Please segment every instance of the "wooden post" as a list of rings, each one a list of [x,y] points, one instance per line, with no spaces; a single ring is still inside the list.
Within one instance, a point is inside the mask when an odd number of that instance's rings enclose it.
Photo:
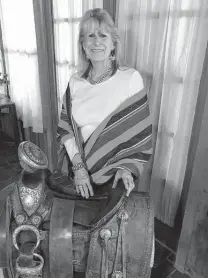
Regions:
[[[50,170],[54,170],[56,166],[57,156],[56,131],[57,127],[58,116],[57,93],[56,79],[55,62],[54,38],[52,14],[52,2],[49,0],[40,1],[42,0],[33,0],[34,15],[35,23],[37,45],[38,61],[40,82],[40,86],[42,105],[43,116],[44,140],[45,146],[44,150],[48,157]]]

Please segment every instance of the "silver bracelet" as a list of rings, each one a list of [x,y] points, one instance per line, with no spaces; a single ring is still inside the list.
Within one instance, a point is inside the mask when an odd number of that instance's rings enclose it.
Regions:
[[[81,162],[79,163],[78,163],[73,166],[72,165],[72,170],[74,173],[77,169],[78,170],[82,168],[86,168],[85,163]]]

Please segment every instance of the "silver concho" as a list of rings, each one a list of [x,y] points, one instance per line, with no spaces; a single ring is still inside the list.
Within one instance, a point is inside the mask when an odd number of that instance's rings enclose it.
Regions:
[[[127,212],[124,210],[123,210],[118,214],[118,218],[123,219],[121,220],[128,221],[129,220],[129,216]]]
[[[123,273],[120,271],[114,271],[112,274],[111,278],[122,278],[123,277]]]
[[[22,213],[21,213],[17,215],[15,219],[17,224],[19,225],[23,224],[26,220],[26,216]]]
[[[111,238],[112,234],[111,230],[106,228],[102,229],[100,231],[100,237],[104,240],[109,240]]]
[[[39,215],[34,215],[31,219],[31,223],[36,226],[37,226],[41,223],[42,219],[43,218]]]

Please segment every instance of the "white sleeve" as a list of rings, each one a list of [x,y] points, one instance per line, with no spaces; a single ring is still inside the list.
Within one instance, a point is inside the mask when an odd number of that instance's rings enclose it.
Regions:
[[[132,96],[140,91],[144,88],[144,85],[143,80],[139,72],[135,70],[132,75],[130,79],[130,83],[129,85],[130,89],[129,92],[129,96]]]
[[[71,161],[72,161],[72,160],[77,153],[79,153],[79,151],[77,145],[75,141],[75,137],[74,136],[70,138],[65,141],[64,144],[65,147],[68,155]],[[78,73],[74,73],[70,78],[69,82],[70,86],[70,90],[71,96],[73,99],[74,85],[75,81],[77,74]]]
[[[68,154],[71,161],[72,161],[72,160],[75,155],[75,154],[79,153],[77,145],[75,141],[75,137],[71,137],[73,138],[70,138],[64,142],[64,145],[66,149],[67,153]]]

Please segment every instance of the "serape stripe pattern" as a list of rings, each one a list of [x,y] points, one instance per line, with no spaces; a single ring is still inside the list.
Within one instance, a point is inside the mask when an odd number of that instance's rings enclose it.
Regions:
[[[149,160],[152,154],[152,123],[149,111],[148,100],[145,90],[142,90],[127,100],[117,109],[110,116],[107,120],[105,126],[102,122],[100,127],[97,128],[84,146],[84,149],[86,157],[86,163],[92,178],[94,182],[99,184],[108,181],[115,173],[120,168],[125,168],[131,171],[135,177],[139,177],[142,173],[144,164]],[[91,148],[87,147],[91,144]],[[90,143],[93,139],[93,144]]]
[[[144,164],[150,159],[152,153],[152,123],[149,111],[148,100],[145,90],[142,90],[131,97],[124,102],[110,115],[100,124],[85,143],[81,143],[79,138],[75,136],[78,145],[82,145],[86,164],[92,179],[94,183],[99,184],[105,183],[113,177],[118,169],[127,169],[132,172],[133,176],[137,178],[142,174]],[[61,116],[60,123],[58,127],[59,136],[63,138],[62,142],[68,138],[74,136],[78,129],[75,122],[71,122],[72,115],[67,115],[66,110],[63,109]],[[71,105],[70,103],[66,103],[66,105]]]
[[[72,123],[69,117],[68,116],[67,111],[65,107],[66,107],[66,103],[65,96],[64,97],[64,105],[63,103],[60,117],[59,122],[57,129],[57,140],[63,144],[68,139],[72,138],[74,135],[74,133],[72,127]]]
[[[59,153],[61,153],[65,141],[73,137],[75,137],[76,142],[80,153],[84,161],[84,156],[81,138],[81,134],[79,132],[78,126],[77,126],[75,121],[73,118],[71,110],[71,98],[69,82],[65,93],[63,97],[63,103],[61,113],[57,130],[57,141],[61,143],[61,147],[59,151]]]

